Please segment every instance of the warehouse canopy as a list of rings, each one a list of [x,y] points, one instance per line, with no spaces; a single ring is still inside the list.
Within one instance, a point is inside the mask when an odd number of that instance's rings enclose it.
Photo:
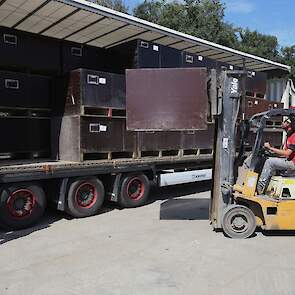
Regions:
[[[247,69],[255,71],[263,71],[279,69],[286,71],[290,71],[290,67],[285,65],[223,46],[189,35],[125,14],[98,5],[84,0],[0,0],[0,26],[8,27],[52,37],[60,39],[67,40],[98,47],[107,48],[135,39],[140,39],[157,43],[181,50],[183,50],[233,65],[242,67],[244,63]]]

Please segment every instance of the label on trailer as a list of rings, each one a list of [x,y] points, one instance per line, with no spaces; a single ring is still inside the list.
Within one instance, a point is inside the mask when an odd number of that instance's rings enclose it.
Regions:
[[[197,170],[180,172],[176,172],[170,173],[160,174],[159,183],[160,187],[164,186],[175,185],[179,184],[195,182],[207,180],[211,180],[212,178],[212,169],[203,169],[201,170]]]
[[[99,84],[106,84],[106,78],[99,78]]]
[[[203,56],[198,56],[198,60],[201,61],[203,61]]]
[[[153,50],[155,51],[159,51],[159,46],[155,45],[153,45]]]
[[[107,126],[105,125],[101,125],[100,123],[99,127],[99,131],[102,132],[106,132],[107,130]]]

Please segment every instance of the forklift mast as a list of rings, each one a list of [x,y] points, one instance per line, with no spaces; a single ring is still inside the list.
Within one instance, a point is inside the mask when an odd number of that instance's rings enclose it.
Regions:
[[[247,72],[245,71],[223,71],[220,76],[216,86],[220,89],[217,92],[217,104],[216,121],[215,142],[214,153],[213,176],[213,187],[211,193],[210,220],[214,229],[221,229],[222,227],[221,223],[224,210],[231,202],[232,188],[235,182],[234,170],[234,166],[236,155],[237,117],[241,106],[243,111],[244,95],[243,87]]]

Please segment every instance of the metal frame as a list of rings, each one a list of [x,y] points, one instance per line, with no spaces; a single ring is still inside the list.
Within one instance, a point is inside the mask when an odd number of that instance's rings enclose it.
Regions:
[[[220,82],[222,91],[221,104],[222,110],[218,110],[219,115],[217,121],[215,148],[214,163],[212,198],[210,212],[210,219],[214,229],[222,229],[222,219],[225,208],[230,204],[232,196],[232,187],[235,181],[234,172],[234,163],[236,156],[236,148],[235,144],[236,134],[236,120],[238,115],[239,109],[243,95],[243,80],[247,73],[246,71],[224,71],[222,74],[222,81]]]
[[[25,181],[30,180],[36,180],[55,179],[68,177],[87,176],[103,174],[118,173],[152,170],[155,171],[171,168],[180,167],[200,167],[200,165],[207,164],[212,162],[212,156],[203,155],[199,157],[192,156],[185,158],[175,159],[177,158],[165,159],[144,159],[141,161],[134,160],[130,161],[131,160],[124,161],[116,160],[113,162],[107,162],[101,163],[101,161],[86,162],[70,164],[68,163],[53,162],[52,165],[43,164],[41,163],[39,168],[37,165],[30,165],[23,164],[15,166],[0,167],[0,183],[8,183]]]
[[[34,17],[41,9],[44,10],[48,4],[59,3],[63,5],[61,9],[71,7],[73,11],[62,14],[55,15],[53,19],[47,18],[48,24],[45,28],[39,29],[39,34],[51,37],[55,37],[53,32],[48,32],[57,25],[61,26],[61,23],[65,20],[70,20],[78,11],[86,11],[90,13],[101,17],[101,19],[94,21],[90,21],[87,25],[87,18],[84,27],[76,30],[69,28],[69,33],[64,37],[59,39],[72,41],[83,44],[95,41],[94,46],[109,48],[128,40],[137,37],[146,41],[151,42],[157,41],[161,44],[160,40],[166,38],[172,38],[166,46],[180,45],[181,43],[192,44],[181,49],[182,50],[193,50],[193,53],[200,54],[208,52],[208,56],[214,56],[214,60],[219,61],[225,61],[231,64],[239,58],[242,59],[253,60],[253,64],[251,64],[251,69],[257,69],[259,72],[267,69],[278,69],[286,71],[290,71],[290,67],[285,65],[227,47],[186,34],[137,18],[90,2],[85,0],[44,0],[41,4],[30,11],[25,11],[20,7],[15,9],[16,20],[14,24],[8,26],[22,30],[22,25],[26,20],[30,20],[30,17]],[[123,24],[117,28],[110,26],[110,30],[87,41],[79,41],[82,36],[83,31],[90,28],[105,19],[118,21]],[[8,5],[10,0],[0,0],[0,11],[4,5]],[[37,28],[38,23],[32,27],[23,30],[30,32]],[[158,37],[151,38],[145,37],[146,32],[153,34]],[[122,31],[123,38],[116,34],[110,35],[118,30]],[[6,16],[0,22],[0,26],[5,26],[5,22]],[[80,32],[81,36],[78,35],[76,39],[69,38]],[[131,29],[142,29],[142,33]],[[27,4],[31,2],[33,4],[35,0],[28,0]],[[228,57],[224,57],[224,54],[228,54]]]
[[[256,166],[258,160],[258,156],[261,148],[262,138],[263,133],[265,128],[266,128],[266,123],[271,117],[280,116],[295,116],[295,109],[274,109],[272,110],[256,114],[249,119],[249,124],[251,125],[256,120],[260,117],[261,118],[259,124],[259,126],[256,132],[256,137],[252,153],[252,156],[250,165],[249,169],[250,169],[254,170]]]

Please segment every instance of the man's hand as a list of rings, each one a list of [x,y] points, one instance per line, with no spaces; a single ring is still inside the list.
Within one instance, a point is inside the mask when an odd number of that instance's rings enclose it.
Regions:
[[[265,142],[264,144],[264,148],[269,149],[271,148],[271,146],[269,142]]]

